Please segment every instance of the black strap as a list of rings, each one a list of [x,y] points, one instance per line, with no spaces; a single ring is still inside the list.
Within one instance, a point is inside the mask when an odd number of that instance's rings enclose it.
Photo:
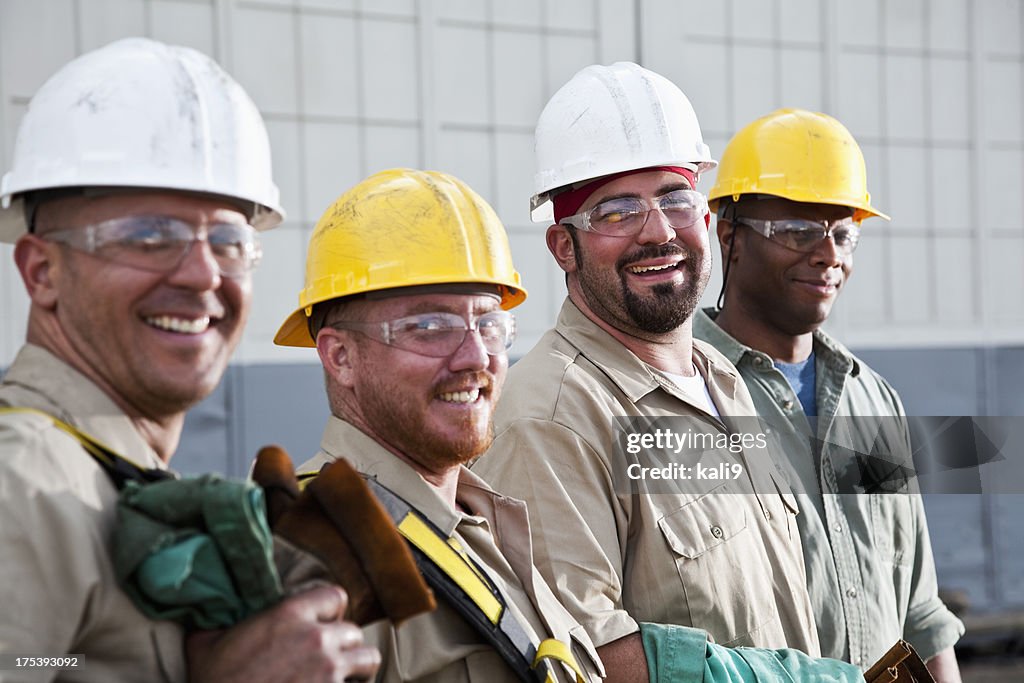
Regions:
[[[545,667],[533,667],[537,651],[522,625],[517,621],[500,592],[487,578],[486,572],[467,554],[458,553],[501,606],[500,617],[495,625],[470,596],[440,565],[406,538],[418,568],[430,587],[492,646],[522,683],[542,683],[547,680]],[[369,477],[364,479],[397,526],[401,527],[403,521],[410,515],[414,516],[447,546],[448,536],[397,494],[373,478]],[[300,482],[316,477],[316,473],[303,473],[298,475]]]
[[[447,603],[483,636],[486,641],[498,652],[521,681],[525,683],[537,683],[546,679],[542,671],[532,667],[537,652],[529,637],[510,611],[503,597],[496,587],[489,585],[490,591],[502,605],[501,616],[496,625],[492,623],[464,590],[431,558],[410,543],[417,565],[431,587],[443,596]],[[410,514],[416,515],[439,538],[447,542],[447,537],[442,531],[399,496],[373,478],[366,478],[367,483],[380,500],[397,526]],[[464,555],[463,560],[469,563],[477,576],[486,577],[484,570],[470,557]]]
[[[16,407],[0,407],[0,414],[9,413],[33,413],[50,419],[57,428],[76,439],[101,467],[118,490],[123,489],[127,481],[133,481],[142,484],[177,478],[173,472],[157,468],[144,468],[117,453],[92,436],[48,413],[34,408]]]

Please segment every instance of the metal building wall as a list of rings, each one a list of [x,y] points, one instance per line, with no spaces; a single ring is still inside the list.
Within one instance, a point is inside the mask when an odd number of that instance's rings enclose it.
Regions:
[[[857,0],[723,0],[719,2],[642,1],[642,61],[673,79],[691,96],[713,151],[718,151],[740,126],[778,107],[797,106],[833,114],[846,124],[864,149],[873,203],[894,218],[891,223],[867,221],[850,288],[841,299],[829,326],[852,347],[911,347],[1020,345],[1024,338],[1024,216],[1024,78],[1022,50],[1022,3],[1018,0]]]
[[[518,267],[535,294],[520,311],[520,352],[530,347],[549,324],[558,302],[560,282],[543,245],[542,233],[529,223],[527,208],[532,179],[532,131],[537,117],[548,96],[577,70],[590,63],[635,58],[635,5],[617,0],[504,1],[500,0],[45,0],[0,0],[0,126],[3,130],[1,156],[6,168],[18,123],[32,94],[48,75],[73,56],[125,35],[144,35],[197,48],[217,58],[248,90],[265,116],[271,138],[277,179],[289,217],[283,227],[265,235],[265,259],[256,276],[256,307],[236,360],[242,364],[312,362],[311,354],[272,346],[273,332],[297,301],[309,233],[320,213],[347,188],[373,172],[396,166],[442,169],[458,175],[491,201],[509,227]],[[0,366],[8,364],[24,336],[25,300],[6,248],[0,255]]]
[[[780,106],[798,106],[829,112],[847,124],[866,152],[873,201],[894,220],[867,222],[854,276],[828,327],[894,383],[912,414],[1024,414],[1024,210],[1024,0],[321,0],[0,0],[0,161],[6,170],[18,121],[42,80],[75,55],[125,35],[144,35],[195,47],[216,57],[250,92],[267,119],[288,222],[265,236],[265,259],[256,276],[256,305],[242,346],[220,389],[192,413],[175,465],[183,471],[217,470],[240,475],[260,444],[278,441],[302,460],[316,448],[326,414],[320,372],[312,352],[274,347],[270,338],[296,301],[310,229],[323,209],[343,190],[374,171],[401,165],[447,170],[460,176],[493,203],[509,229],[515,258],[531,297],[518,311],[521,336],[512,354],[522,355],[552,323],[565,288],[543,244],[543,229],[529,224],[526,206],[532,188],[532,128],[547,97],[577,69],[589,63],[633,59],[670,77],[691,97],[715,155],[738,127]],[[967,589],[977,606],[1024,604],[1024,553],[1013,526],[1024,505],[1013,497],[928,500],[937,560],[943,582]],[[9,363],[23,340],[27,304],[7,247],[0,245],[0,368]],[[704,302],[712,303],[721,273],[717,270]]]

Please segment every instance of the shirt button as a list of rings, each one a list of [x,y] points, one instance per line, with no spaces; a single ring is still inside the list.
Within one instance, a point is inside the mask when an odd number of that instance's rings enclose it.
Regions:
[[[785,400],[782,405],[784,409],[788,411],[792,409],[794,404],[792,400]]]
[[[857,590],[855,588],[851,588],[846,591],[849,598],[856,598],[858,594]]]
[[[753,361],[755,365],[759,366],[763,365],[763,359],[760,357],[755,357]]]
[[[842,525],[838,523],[834,525],[833,530],[837,533],[842,533],[843,529]]]
[[[711,531],[712,535],[716,538],[722,538],[724,534],[723,530],[718,526],[712,526]]]
[[[764,510],[764,516],[766,520],[770,521],[772,517],[771,513],[768,509]]]

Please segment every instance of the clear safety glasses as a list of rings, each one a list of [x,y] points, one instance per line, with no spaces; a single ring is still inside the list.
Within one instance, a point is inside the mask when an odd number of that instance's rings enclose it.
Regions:
[[[695,190],[679,189],[657,197],[650,203],[645,199],[637,197],[620,197],[607,200],[586,211],[561,219],[558,223],[572,225],[580,229],[610,236],[627,237],[639,234],[649,218],[650,212],[658,209],[664,215],[669,225],[676,229],[686,229],[698,224],[703,224],[708,208],[706,197]]]
[[[468,323],[461,315],[443,312],[419,314],[384,322],[358,322],[340,321],[329,324],[332,328],[357,331],[385,344],[428,357],[446,357],[454,353],[463,343],[467,334],[471,331],[478,333],[484,348],[489,355],[496,355],[506,352],[511,346],[515,338],[515,319],[513,313],[499,309],[480,316],[472,323]]]
[[[49,232],[43,235],[44,239],[63,244],[111,262],[157,273],[169,273],[179,266],[196,242],[206,242],[219,267],[222,277],[237,277],[253,269],[261,259],[262,251],[255,229],[246,224],[229,222],[207,225],[198,230],[189,222],[166,216],[130,216],[110,220],[87,226]]]
[[[860,228],[851,216],[833,221],[818,221],[803,219],[764,220],[742,217],[734,217],[733,222],[746,226],[765,237],[787,248],[801,252],[813,252],[822,240],[831,237],[838,251],[844,255],[852,254],[860,240]]]

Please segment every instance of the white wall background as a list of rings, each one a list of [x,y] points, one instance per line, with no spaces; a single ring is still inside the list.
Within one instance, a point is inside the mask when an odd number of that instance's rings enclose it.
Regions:
[[[850,346],[865,347],[1020,344],[1024,337],[1024,145],[1022,46],[1022,6],[1020,0],[790,0],[699,2],[643,0],[643,62],[678,82],[693,100],[712,150],[718,153],[736,129],[775,107],[798,106],[834,114],[850,128],[866,153],[873,203],[894,218],[890,224],[877,220],[865,222],[865,237],[857,254],[855,275],[830,325]]]
[[[272,334],[296,302],[310,229],[323,209],[347,188],[374,171],[402,165],[445,170],[460,176],[492,202],[506,223],[530,299],[519,312],[521,338],[513,352],[522,355],[551,324],[563,295],[562,279],[543,246],[543,227],[529,224],[526,207],[532,184],[532,128],[547,97],[585,64],[631,58],[674,79],[691,98],[716,156],[736,128],[782,105],[828,111],[846,123],[865,150],[874,204],[893,216],[892,224],[868,221],[853,280],[829,325],[852,347],[888,347],[1024,345],[1024,3],[1020,0],[248,0],[0,0],[0,162],[8,167],[15,131],[33,92],[63,61],[119,37],[138,34],[192,46],[213,55],[249,90],[268,122],[279,186],[290,218],[284,227],[265,235],[266,258],[256,277],[256,307],[237,360],[246,363],[313,361],[309,353],[271,346]],[[0,249],[0,367],[7,365],[23,340],[26,302],[6,245]],[[718,272],[705,298],[710,304],[718,287]]]

